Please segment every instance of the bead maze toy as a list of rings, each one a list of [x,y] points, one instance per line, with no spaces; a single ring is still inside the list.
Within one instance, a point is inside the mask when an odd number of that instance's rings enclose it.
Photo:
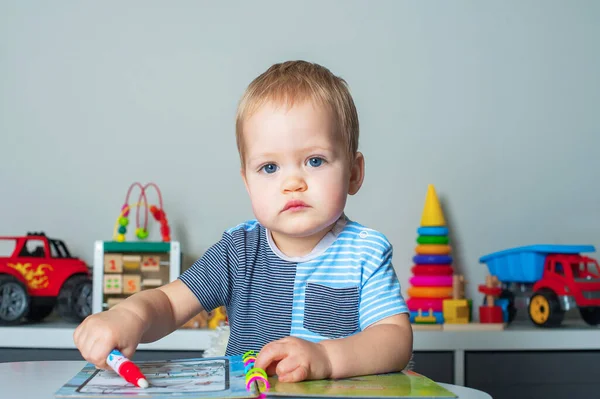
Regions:
[[[160,225],[160,230],[163,242],[170,242],[170,229],[167,218],[163,205],[162,195],[160,190],[156,184],[151,182],[143,186],[138,181],[131,184],[127,192],[123,206],[115,224],[113,235],[113,239],[122,243],[126,239],[127,227],[129,223],[129,215],[132,208],[136,208],[136,228],[135,233],[138,239],[145,240],[148,236],[148,212],[150,212],[154,218]],[[158,197],[158,206],[153,204],[149,206],[146,193],[147,188],[154,188]],[[129,203],[131,192],[136,187],[140,187],[140,194],[137,203],[131,204]],[[142,228],[140,224],[140,208],[144,206],[144,221]]]
[[[155,183],[142,184],[136,182],[129,187],[124,203],[121,209],[114,228],[112,241],[95,241],[93,273],[93,297],[92,312],[97,313],[110,308],[130,295],[145,289],[154,288],[175,280],[181,272],[181,263],[182,255],[179,242],[171,240],[170,229],[166,214],[164,210],[161,191]],[[153,215],[154,219],[160,226],[161,241],[145,241],[149,238],[148,218],[149,212]],[[135,241],[127,241],[126,235],[130,212],[135,207],[136,215]],[[150,188],[154,188],[158,196],[158,204],[149,204],[146,191]],[[129,199],[135,187],[140,189],[138,203],[129,204]],[[144,218],[142,224],[140,220],[141,208],[144,208]]]
[[[409,279],[410,286],[407,291],[408,296],[407,305],[410,311],[410,317],[413,327],[417,325],[430,325],[429,329],[439,329],[444,322],[443,307],[444,300],[452,298],[453,272],[451,251],[446,223],[434,186],[429,184],[420,226],[417,230],[417,245],[415,249],[416,254],[413,258],[414,265],[411,269],[413,276]]]

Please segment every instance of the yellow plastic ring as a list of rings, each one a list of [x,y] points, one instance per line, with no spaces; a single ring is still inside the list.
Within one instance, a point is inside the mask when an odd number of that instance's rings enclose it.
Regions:
[[[252,368],[246,375],[246,382],[248,382],[250,378],[254,377],[252,376],[258,375],[262,376],[266,379],[268,378],[264,370],[263,370],[259,368]]]

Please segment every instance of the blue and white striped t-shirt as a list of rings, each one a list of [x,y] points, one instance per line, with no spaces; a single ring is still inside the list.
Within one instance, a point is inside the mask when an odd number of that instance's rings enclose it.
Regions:
[[[267,343],[290,335],[315,342],[325,339],[345,337],[361,331],[370,325],[391,315],[408,312],[392,262],[392,246],[383,234],[361,225],[342,216],[330,233],[325,236],[309,255],[301,257],[287,257],[277,248],[269,232],[256,221],[245,222],[225,232],[220,240],[179,277],[194,293],[206,311],[225,305],[230,326],[230,336],[225,355],[242,354],[249,350],[259,351]]]

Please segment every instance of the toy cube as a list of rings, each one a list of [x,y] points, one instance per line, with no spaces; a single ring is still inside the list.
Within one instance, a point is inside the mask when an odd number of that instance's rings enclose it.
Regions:
[[[103,292],[113,294],[118,294],[122,293],[123,276],[120,274],[108,274],[104,276],[104,286]]]
[[[128,272],[139,270],[142,258],[138,255],[123,255],[123,265],[124,269]]]
[[[123,293],[126,294],[132,294],[140,291],[141,289],[141,276],[139,275],[123,275]]]
[[[160,269],[160,258],[156,256],[144,256],[141,265],[141,271],[144,272],[148,272],[159,271]]]
[[[469,304],[466,299],[447,299],[443,301],[443,311],[444,319],[445,323],[454,324],[464,324],[469,323],[470,317]]]
[[[122,256],[118,254],[106,254],[104,257],[104,273],[122,273],[123,261]]]

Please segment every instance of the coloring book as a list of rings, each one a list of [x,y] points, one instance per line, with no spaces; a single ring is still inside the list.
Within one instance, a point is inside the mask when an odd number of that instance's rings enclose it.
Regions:
[[[135,362],[148,379],[151,386],[145,389],[138,388],[127,382],[113,371],[96,369],[91,363],[87,365],[55,393],[55,398],[96,398],[100,399],[119,398],[146,399],[200,399],[204,398],[223,399],[259,398],[260,393],[256,384],[247,389],[245,368],[242,356],[203,358]],[[360,398],[456,398],[456,395],[424,376],[410,371],[399,373],[393,373],[333,380],[321,380],[292,383],[279,382],[276,377],[269,377],[270,388],[264,395],[275,398],[279,397],[286,399],[290,397],[305,398],[335,398],[339,397]]]

